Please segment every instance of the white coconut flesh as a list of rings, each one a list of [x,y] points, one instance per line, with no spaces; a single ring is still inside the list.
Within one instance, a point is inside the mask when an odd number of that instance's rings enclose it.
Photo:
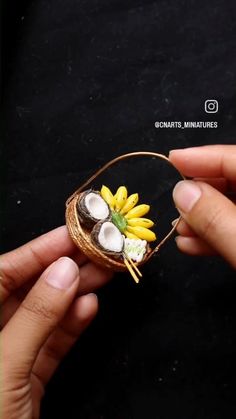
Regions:
[[[115,225],[111,222],[104,222],[102,225],[98,234],[98,241],[101,246],[106,250],[119,253],[123,250],[124,240],[123,236]]]
[[[106,219],[109,215],[109,208],[107,204],[100,195],[92,192],[85,196],[84,202],[87,210],[92,217],[97,220],[101,220]]]

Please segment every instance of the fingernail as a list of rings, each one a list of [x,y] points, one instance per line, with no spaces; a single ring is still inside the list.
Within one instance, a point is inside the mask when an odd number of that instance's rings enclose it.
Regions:
[[[201,190],[199,186],[194,182],[192,181],[187,181],[186,180],[178,182],[173,191],[173,198],[177,208],[178,208],[185,213],[186,213],[190,212],[193,207],[199,199],[201,195]]]
[[[179,219],[180,218],[175,218],[177,219],[174,219],[171,223],[173,227],[175,226]]]
[[[66,289],[70,288],[74,281],[77,279],[79,271],[77,266],[74,261],[67,257],[62,257],[57,261],[55,262],[49,271],[47,277],[46,275],[45,281],[51,286],[55,288],[62,289]]]
[[[96,299],[97,301],[98,299],[97,294],[96,294],[92,292],[90,293],[88,293],[87,296],[90,296]]]
[[[179,149],[173,149],[169,151],[169,156],[173,153],[180,153],[182,154],[186,152],[190,152],[188,151],[192,149],[190,148],[183,148]]]
[[[183,156],[185,152],[187,149],[172,149],[174,150],[170,150],[169,153],[169,158],[173,157],[173,155],[178,154],[176,155],[181,154]]]

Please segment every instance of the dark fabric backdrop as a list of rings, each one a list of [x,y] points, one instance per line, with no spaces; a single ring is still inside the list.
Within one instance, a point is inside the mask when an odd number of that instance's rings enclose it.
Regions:
[[[232,0],[180,0],[99,0],[20,0],[3,2],[3,81],[1,161],[2,186],[1,227],[1,247],[4,252],[64,223],[64,201],[85,178],[109,159],[124,152],[139,150],[152,150],[167,154],[172,148],[215,143],[235,143],[236,112],[236,3]],[[99,293],[100,311],[96,320],[65,360],[48,386],[42,409],[42,418],[121,419],[207,419],[231,418],[236,414],[235,387],[236,312],[235,307],[236,289],[235,274],[221,259],[188,257],[179,253],[172,239],[154,260],[143,269],[144,279],[137,287],[128,275],[119,275]],[[172,217],[170,196],[174,178],[150,163],[131,163],[117,169],[110,178],[114,185],[125,176],[136,188],[143,184],[163,217],[162,204],[167,210],[167,215]],[[218,121],[218,129],[155,129],[154,121]],[[204,113],[204,100],[213,98],[219,100],[219,113],[212,115]],[[155,175],[146,176],[146,170],[156,169]],[[159,208],[157,196],[163,199]]]

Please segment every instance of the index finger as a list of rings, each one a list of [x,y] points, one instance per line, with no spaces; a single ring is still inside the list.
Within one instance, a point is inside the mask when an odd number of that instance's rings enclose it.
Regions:
[[[14,250],[0,256],[0,302],[3,302],[14,290],[18,288],[28,280],[37,275],[41,274],[44,269],[56,260],[62,256],[70,256],[77,249],[69,236],[66,226],[62,226],[45,234]]]
[[[207,177],[224,178],[235,183],[236,179],[236,145],[209,145],[207,146],[203,146],[176,150],[172,150],[169,155],[169,158],[171,162],[183,175],[191,177]]]

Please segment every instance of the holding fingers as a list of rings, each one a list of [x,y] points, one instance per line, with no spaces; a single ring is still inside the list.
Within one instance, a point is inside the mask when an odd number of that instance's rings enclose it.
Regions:
[[[203,147],[193,148],[181,150],[175,150],[171,152],[169,157],[174,166],[186,176],[196,177],[201,180],[181,181],[175,187],[173,193],[173,198],[176,206],[183,218],[177,229],[180,235],[177,239],[177,244],[179,248],[187,253],[194,254],[211,254],[215,252],[220,254],[236,269],[236,208],[234,200],[234,195],[236,180],[236,146],[205,146]],[[201,181],[204,177],[205,182]]]
[[[1,350],[0,367],[2,375],[1,386],[1,419],[39,418],[40,404],[44,391],[44,387],[65,355],[94,317],[98,308],[97,296],[90,292],[105,283],[111,278],[111,273],[96,266],[83,255],[72,243],[65,226],[56,229],[7,254],[0,256],[1,275],[0,288],[2,306],[1,327]]]

